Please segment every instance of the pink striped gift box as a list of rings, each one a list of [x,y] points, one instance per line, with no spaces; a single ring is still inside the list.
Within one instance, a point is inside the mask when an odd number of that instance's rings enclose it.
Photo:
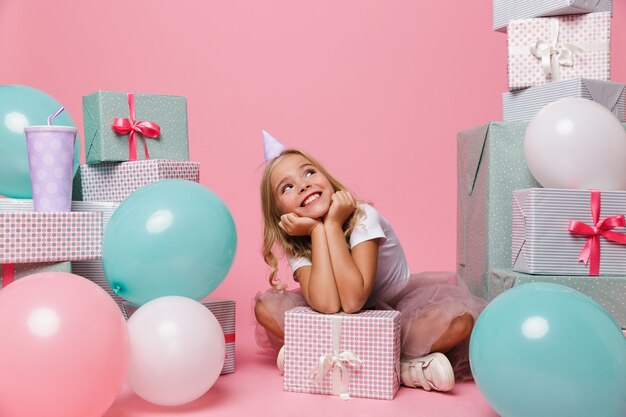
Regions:
[[[297,307],[288,311],[285,316],[285,342],[284,391],[331,395],[338,395],[342,398],[357,397],[392,400],[399,387],[400,381],[400,313],[396,311],[366,310],[353,314],[324,314],[318,313],[307,307]]]
[[[235,372],[235,340],[236,330],[235,326],[236,304],[234,300],[218,298],[209,298],[201,301],[203,305],[207,307],[213,314],[216,318],[221,326],[225,337],[226,356],[223,368],[221,374],[226,374]],[[123,314],[128,318],[136,311],[138,307],[125,301],[122,305]]]
[[[508,74],[509,90],[515,90],[546,83],[579,78],[587,78],[608,81],[610,77],[610,12],[596,13],[516,20],[511,21],[508,27]]]
[[[173,160],[154,159],[148,160],[81,165],[80,170],[81,186],[84,201],[97,202],[121,202],[137,190],[154,182],[165,179],[181,179],[195,182],[199,182],[199,172],[200,164],[196,162]]]

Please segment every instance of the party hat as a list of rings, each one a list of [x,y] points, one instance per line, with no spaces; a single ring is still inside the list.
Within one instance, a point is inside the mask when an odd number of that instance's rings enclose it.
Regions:
[[[267,163],[271,160],[280,155],[281,152],[288,148],[270,134],[264,130],[262,130],[263,140],[264,144],[265,158],[265,162]]]

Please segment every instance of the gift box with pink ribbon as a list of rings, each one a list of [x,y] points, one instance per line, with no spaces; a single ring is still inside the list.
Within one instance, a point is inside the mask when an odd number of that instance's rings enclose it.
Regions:
[[[9,200],[0,202],[0,264],[24,263],[57,262],[100,259],[101,255],[101,248],[103,232],[102,212],[39,212],[24,210],[19,201],[15,202]],[[32,207],[32,200],[27,201]]]
[[[599,191],[591,190],[534,188],[514,191],[513,199],[512,269],[517,272],[546,275],[588,275],[592,276],[605,275],[626,275],[626,192],[616,191]]]
[[[284,375],[284,391],[332,395],[339,395],[342,399],[357,397],[392,400],[399,387],[400,381],[400,313],[396,311],[364,310],[354,314],[324,314],[318,313],[307,307],[297,307],[288,311],[285,316]]]
[[[226,352],[225,362],[222,369],[221,374],[231,373],[235,372],[235,321],[236,305],[235,301],[221,298],[208,298],[200,302],[211,311],[218,321],[224,333]],[[125,301],[121,306],[124,314],[126,318],[130,317],[137,309],[138,307]]]
[[[200,163],[194,162],[175,160],[150,159],[148,160],[87,165],[80,165],[80,176],[83,201],[94,201],[121,202],[141,187],[163,179],[181,179],[190,181],[199,182]]]
[[[71,273],[71,262],[59,262],[57,263],[44,263],[22,264],[0,264],[0,288],[3,288],[17,280],[33,274],[47,272],[64,272]]]
[[[130,161],[148,159],[189,160],[188,141],[187,112],[186,98],[182,96],[99,91],[83,97],[83,102],[86,162],[92,164],[107,162]]]
[[[580,78],[587,78],[608,81],[610,77],[610,24],[611,14],[608,12],[514,20],[510,22],[508,28],[508,74],[509,90],[515,90],[551,82]]]

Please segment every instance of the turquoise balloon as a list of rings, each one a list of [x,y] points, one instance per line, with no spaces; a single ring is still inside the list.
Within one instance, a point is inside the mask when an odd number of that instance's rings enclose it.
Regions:
[[[476,322],[470,341],[470,363],[477,386],[495,411],[504,417],[552,417],[557,416],[580,417],[598,416],[609,417],[626,417],[626,340],[620,328],[602,307],[588,297],[572,289],[554,284],[536,283],[522,285],[507,291],[496,298],[486,307]]]
[[[219,197],[209,189],[197,183],[181,180],[162,180],[139,189],[120,204],[113,214],[104,233],[102,252],[104,272],[111,287],[122,297],[134,304],[141,305],[155,298],[175,295],[200,300],[217,288],[227,274],[233,262],[237,241],[234,221],[228,209]]]
[[[15,198],[28,199],[32,198],[29,167],[24,131],[24,127],[32,125],[46,125],[48,116],[57,111],[62,105],[52,97],[45,93],[32,87],[20,85],[2,85],[0,89],[0,195]],[[54,119],[53,125],[77,126],[66,110]],[[74,165],[74,174],[78,168],[80,151],[80,137],[77,136],[76,141]]]

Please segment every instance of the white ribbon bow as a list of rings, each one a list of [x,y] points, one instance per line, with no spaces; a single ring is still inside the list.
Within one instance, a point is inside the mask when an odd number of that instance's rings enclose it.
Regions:
[[[538,40],[535,44],[530,47],[530,51],[533,55],[541,60],[543,70],[546,76],[551,76],[552,81],[560,81],[560,66],[574,66],[574,58],[575,54],[584,52],[583,48],[570,44],[558,44],[559,30],[559,21],[556,19],[550,19],[550,41]]]
[[[313,367],[311,371],[311,378],[315,383],[320,383],[329,372],[333,371],[333,389],[334,393],[339,395],[342,399],[346,400],[350,398],[348,391],[349,383],[350,371],[347,367],[357,368],[362,362],[352,351],[344,351],[340,353],[321,355],[318,362],[317,366]]]

